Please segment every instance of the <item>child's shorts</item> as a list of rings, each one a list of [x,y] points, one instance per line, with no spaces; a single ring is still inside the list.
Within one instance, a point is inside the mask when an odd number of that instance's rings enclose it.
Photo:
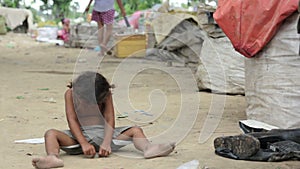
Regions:
[[[90,143],[95,147],[96,151],[99,151],[100,145],[102,144],[104,136],[104,126],[100,125],[94,125],[92,126],[85,126],[81,127],[82,132],[84,136],[87,140]],[[83,152],[80,146],[81,145],[75,145],[73,146],[62,147],[60,148],[68,154],[74,155],[81,154],[83,153]],[[114,129],[113,138],[113,139],[117,137],[125,131],[131,128],[131,126],[127,126],[125,127],[118,127]],[[111,146],[112,151],[115,151],[125,146],[127,144],[114,144],[116,143],[112,141]],[[63,131],[63,132],[75,140],[77,139],[72,135],[72,134],[70,130],[68,130]]]
[[[92,16],[91,20],[98,22],[100,22],[104,24],[112,24],[114,20],[114,17],[115,11],[116,10],[112,9],[104,12],[100,12],[93,10],[92,12]]]

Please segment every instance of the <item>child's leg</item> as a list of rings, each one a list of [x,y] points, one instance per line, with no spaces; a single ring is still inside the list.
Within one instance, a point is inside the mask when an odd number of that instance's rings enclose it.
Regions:
[[[102,22],[100,21],[97,22],[98,26],[98,36],[97,34],[98,38],[98,42],[101,49],[99,50],[101,50],[100,53],[102,56],[104,53],[105,48],[106,50],[106,46],[104,44],[104,26]]]
[[[111,37],[113,28],[113,23],[109,23],[111,24],[106,24],[105,35],[104,39],[103,40],[103,44],[107,49],[107,45]]]
[[[105,53],[108,51],[107,46],[112,34],[113,29],[114,17],[115,10],[113,9],[110,10],[105,12],[103,12],[102,11],[101,16],[103,23],[104,25],[105,23],[105,32],[102,43],[103,46],[102,47]]]
[[[139,150],[144,152],[147,146],[151,144],[148,140],[144,134],[142,129],[136,126],[135,126],[131,128],[130,128],[122,133],[117,137],[117,139],[122,140],[133,140],[134,144],[135,147]]]
[[[32,163],[33,166],[37,168],[48,168],[61,167],[63,166],[63,162],[59,157],[60,146],[67,146],[77,144],[77,142],[73,139],[64,133],[60,131],[52,129],[46,132],[44,138],[45,136],[45,147],[47,155],[46,157],[41,157],[33,158]]]
[[[120,135],[117,138],[117,139],[122,140],[128,140],[132,139],[134,143],[134,146],[139,150],[144,152],[144,157],[147,158],[152,158],[162,156],[166,156],[170,154],[174,149],[175,147],[175,143],[157,144],[151,144],[148,140],[144,134],[142,129],[138,127],[133,127],[125,131]]]
[[[104,15],[100,12],[96,12],[98,11],[93,10],[92,14],[92,18],[91,19],[96,22],[97,22],[98,28],[98,32],[97,36],[99,45],[100,47],[103,46],[104,32],[103,27],[104,25],[102,15]],[[103,51],[101,50],[99,54],[99,55],[103,55]]]

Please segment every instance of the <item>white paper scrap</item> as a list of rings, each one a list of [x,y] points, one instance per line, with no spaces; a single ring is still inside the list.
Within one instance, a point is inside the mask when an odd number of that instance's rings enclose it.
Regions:
[[[19,140],[15,140],[14,143],[18,143],[33,144],[43,144],[45,142],[44,138],[32,138],[34,139],[29,139]]]

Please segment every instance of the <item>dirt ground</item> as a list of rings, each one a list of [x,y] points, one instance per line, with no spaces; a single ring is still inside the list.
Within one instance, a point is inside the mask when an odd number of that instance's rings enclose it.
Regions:
[[[88,58],[78,58],[82,53],[82,49],[66,48],[52,44],[40,43],[25,34],[9,34],[0,36],[0,81],[1,85],[0,100],[0,128],[1,138],[0,143],[1,147],[0,164],[0,169],[28,169],[32,168],[31,159],[35,156],[45,156],[44,144],[15,144],[15,140],[34,138],[41,138],[46,130],[53,128],[63,130],[67,128],[67,123],[64,111],[64,92],[68,83],[72,78],[74,73],[80,71],[80,66],[93,69],[97,61],[91,63]],[[163,94],[166,101],[162,114],[146,117],[136,114],[132,119],[130,114],[124,118],[119,118],[123,110],[116,110],[116,125],[141,125],[150,139],[161,134],[175,123],[180,111],[188,115],[194,110],[193,103],[197,102],[196,115],[192,120],[188,118],[179,125],[187,126],[191,125],[191,129],[181,135],[179,141],[175,139],[177,146],[174,152],[166,157],[145,160],[132,146],[123,147],[119,153],[114,153],[108,158],[87,159],[81,155],[71,156],[61,152],[61,157],[64,161],[66,169],[80,169],[85,168],[94,169],[175,169],[184,163],[193,160],[199,160],[199,169],[230,169],[234,168],[261,169],[299,169],[300,165],[298,161],[272,162],[261,162],[239,161],[223,158],[214,154],[213,139],[219,136],[240,134],[241,132],[238,126],[238,121],[246,118],[245,112],[246,104],[244,96],[223,96],[226,98],[224,110],[217,128],[205,143],[199,143],[199,136],[208,112],[212,109],[215,94],[193,91],[192,95],[199,99],[182,100],[182,94],[177,83],[178,79],[173,78],[167,73],[158,69],[148,69],[138,73],[129,85],[130,91],[128,95],[132,105],[137,109],[148,110],[149,106],[155,109],[157,103],[150,105],[148,98],[150,92],[158,88]],[[125,60],[110,56],[103,59],[97,69],[111,81],[117,68]],[[147,65],[151,64],[162,67],[166,66],[158,62],[143,62],[143,58],[127,59],[128,65],[128,70],[132,70],[136,66],[142,64]],[[170,68],[173,73],[181,75],[187,70],[179,65]],[[190,103],[192,107],[181,110],[181,105]],[[127,97],[119,97],[118,99],[128,101]],[[217,119],[218,115],[207,118]],[[116,94],[118,89],[118,84],[116,86]],[[95,52],[91,50],[90,54]],[[166,141],[168,139],[160,138]],[[178,133],[174,132],[174,136]]]

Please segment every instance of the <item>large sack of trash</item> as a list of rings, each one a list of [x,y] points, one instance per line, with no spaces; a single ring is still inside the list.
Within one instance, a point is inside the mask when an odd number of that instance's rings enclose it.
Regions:
[[[279,29],[277,33],[270,42],[263,50],[254,57],[250,59],[246,59],[245,66],[246,74],[245,78],[246,80],[245,84],[246,98],[248,104],[246,112],[248,119],[252,119],[264,122],[282,128],[300,128],[300,73],[299,75],[300,66],[299,45],[300,45],[299,35],[297,32],[297,23],[299,19],[299,13],[295,12],[294,14],[287,18]]]
[[[205,32],[204,41],[199,55],[200,61],[196,74],[196,77],[199,90],[210,90],[214,92],[220,93],[233,94],[244,94],[245,73],[244,66],[244,58],[239,52],[235,51],[230,41],[216,23],[213,17],[213,13],[215,12],[215,7],[199,5],[197,15],[198,16],[200,28]]]
[[[171,15],[166,14],[162,17],[156,18],[153,23],[154,31],[158,43],[155,48],[147,49],[146,58],[151,59],[156,59],[162,61],[167,61],[183,63],[191,69],[197,80],[199,90],[207,90],[219,93],[234,94],[244,94],[244,58],[242,55],[235,51],[229,40],[224,34],[220,28],[218,28],[211,15],[206,14],[213,12],[213,9],[206,7],[201,7],[198,12],[197,18],[190,15],[179,15],[181,14]],[[171,25],[162,27],[162,24]],[[198,22],[199,19],[202,22]]]
[[[244,60],[245,59],[242,55],[235,51],[232,45],[227,37],[213,38],[206,36],[202,48],[199,58],[200,58],[201,62],[198,67],[196,75],[198,87],[201,90],[210,90],[215,93],[232,94],[244,94],[245,77]]]

